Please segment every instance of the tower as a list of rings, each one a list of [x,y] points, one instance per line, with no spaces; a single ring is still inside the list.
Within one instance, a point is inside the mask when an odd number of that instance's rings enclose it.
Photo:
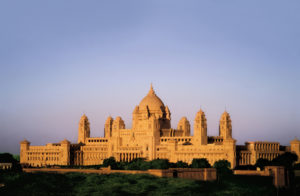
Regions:
[[[228,114],[226,110],[222,115],[220,121],[219,130],[219,134],[224,140],[227,139],[232,139],[232,128],[231,119],[229,113]]]
[[[116,133],[121,129],[125,129],[125,124],[121,117],[119,116],[113,121],[112,126],[112,136],[116,136]]]
[[[182,117],[179,122],[177,128],[178,130],[182,130],[183,131],[183,135],[181,136],[190,136],[190,124],[186,117]]]
[[[205,115],[205,114],[200,108],[200,110],[196,115],[194,122],[194,137],[196,141],[196,144],[205,145],[207,144],[207,121]]]
[[[26,163],[27,159],[27,151],[29,150],[30,146],[30,142],[26,140],[24,140],[20,142],[20,163],[23,164],[21,163]]]
[[[79,122],[78,135],[78,143],[85,143],[86,138],[90,137],[90,124],[86,115],[84,114],[81,118]]]
[[[105,138],[110,138],[112,135],[113,118],[110,116],[109,116],[106,121],[105,124],[104,130],[104,134]]]
[[[159,122],[159,129],[169,129],[171,128],[170,124],[171,114],[169,108],[166,106],[164,104],[161,100],[156,94],[154,90],[152,84],[148,93],[141,101],[138,106],[136,106],[133,112],[133,117],[132,126],[134,130],[142,130],[147,131],[148,129],[148,122],[151,116],[155,116],[155,117]]]
[[[300,163],[300,139],[299,141],[296,137],[294,140],[290,141],[291,151],[291,152],[295,153],[298,157],[298,161],[297,159],[296,163]]]

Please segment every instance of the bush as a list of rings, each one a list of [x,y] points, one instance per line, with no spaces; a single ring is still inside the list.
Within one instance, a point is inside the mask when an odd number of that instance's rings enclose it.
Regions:
[[[210,168],[211,166],[207,160],[208,159],[202,158],[200,159],[193,159],[192,161],[191,168]]]
[[[288,169],[292,169],[293,167],[294,161],[295,163],[298,159],[298,157],[295,153],[287,152],[283,153],[285,154],[280,155],[274,159],[272,161],[272,165],[281,166],[283,166],[287,168]]]
[[[170,166],[170,164],[168,160],[166,159],[154,159],[156,160],[152,160],[151,163],[151,169],[168,169]]]
[[[199,181],[177,178],[161,178],[144,174],[129,175],[131,174],[117,174],[103,175],[93,174],[71,173],[64,174],[46,173],[19,173],[11,172],[0,175],[5,186],[0,188],[0,195],[201,195],[254,195],[258,196],[275,195],[276,191],[272,184],[272,178],[263,176],[226,176],[220,183]],[[298,192],[294,195],[299,195]]]
[[[258,167],[262,170],[264,170],[265,166],[269,166],[272,165],[271,161],[268,160],[263,158],[259,158],[256,162],[255,167]]]
[[[256,167],[253,165],[239,165],[234,168],[236,170],[256,170]]]
[[[232,174],[232,170],[230,169],[231,165],[230,162],[229,162],[226,160],[218,160],[220,161],[216,161],[213,166],[213,167],[217,169],[218,175],[221,175]]]
[[[294,169],[296,170],[300,170],[300,163],[298,163],[294,165]]]
[[[112,170],[113,169],[118,169],[118,166],[116,161],[114,157],[111,157],[107,159],[104,159],[103,164],[104,167],[106,167],[110,166]]]
[[[177,168],[187,168],[190,166],[188,164],[182,161],[179,161],[177,162],[173,165]]]
[[[19,165],[19,161],[14,158],[12,154],[8,153],[0,153],[0,163],[12,163],[12,167],[11,170],[17,171],[21,171],[22,169],[20,163]]]

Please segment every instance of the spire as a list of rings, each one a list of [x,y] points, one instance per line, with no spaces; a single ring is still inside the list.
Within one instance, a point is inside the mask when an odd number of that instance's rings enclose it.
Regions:
[[[229,118],[230,117],[229,113],[225,110],[222,115],[221,118]]]
[[[153,88],[152,84],[151,82],[150,91],[149,89],[148,95],[153,94],[155,95],[155,92]]]
[[[200,109],[197,114],[199,114],[204,115],[202,114],[206,115],[205,114],[201,107],[200,108]]]

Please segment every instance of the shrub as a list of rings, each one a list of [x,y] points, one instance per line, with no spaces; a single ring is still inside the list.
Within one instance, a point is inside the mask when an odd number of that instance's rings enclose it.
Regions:
[[[117,163],[114,157],[109,157],[111,158],[105,159],[103,161],[103,166],[106,167],[110,166],[112,169],[117,169],[118,167]]]
[[[21,171],[22,169],[19,163],[19,161],[18,161],[14,158],[12,154],[8,153],[0,153],[0,163],[12,163],[12,170],[17,171]]]
[[[298,160],[298,156],[294,153],[289,152],[285,152],[285,153],[280,155],[274,159],[272,161],[272,165],[283,166],[284,166],[288,169],[291,169],[293,167],[293,163],[297,161]]]
[[[262,170],[264,170],[265,166],[267,166],[272,165],[271,161],[268,160],[263,158],[259,158],[256,162],[255,167],[258,167]]]
[[[200,159],[193,159],[192,161],[191,168],[210,168],[211,166],[207,160],[208,159],[202,158]]]
[[[296,170],[300,170],[300,163],[298,163],[294,165],[294,169]]]
[[[170,164],[168,160],[166,159],[154,159],[156,160],[152,160],[151,163],[151,169],[168,169],[170,166]]]
[[[218,160],[220,161],[216,161],[213,166],[213,167],[217,169],[218,175],[231,174],[232,172],[231,168],[230,170],[231,165],[230,162],[229,162],[226,160]]]
[[[189,166],[186,162],[180,161],[177,162],[173,165],[177,168],[188,168]]]

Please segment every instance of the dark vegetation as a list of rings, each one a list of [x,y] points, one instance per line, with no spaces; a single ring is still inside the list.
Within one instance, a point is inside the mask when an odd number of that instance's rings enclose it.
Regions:
[[[193,159],[193,161],[191,165],[181,161],[179,161],[175,163],[170,163],[169,160],[165,159],[156,159],[151,161],[147,161],[143,158],[138,158],[133,160],[129,162],[117,162],[114,157],[110,157],[110,158],[104,160],[102,165],[79,166],[60,166],[58,167],[65,168],[70,168],[91,169],[98,169],[102,167],[106,167],[110,166],[112,168],[110,169],[121,170],[139,170],[158,169],[179,168],[211,168],[212,166],[208,163],[207,159]]]
[[[296,154],[288,152],[284,153],[285,154],[280,155],[271,161],[262,158],[258,159],[255,165],[255,167],[259,167],[262,171],[263,170],[265,166],[283,166],[288,169],[292,169],[296,167],[299,167],[299,164],[294,165],[294,162],[298,160],[298,156]]]
[[[255,170],[258,168],[260,168],[262,170],[264,170],[265,166],[283,166],[287,169],[289,170],[294,169],[299,170],[300,168],[300,164],[293,164],[298,160],[298,156],[294,153],[288,152],[286,152],[280,155],[276,158],[271,161],[270,161],[267,159],[262,158],[258,159],[255,165],[246,165],[238,166],[234,169],[241,170]]]
[[[44,173],[23,173],[8,172],[0,174],[0,181],[6,185],[0,188],[0,195],[108,195],[181,195],[252,195],[260,195],[264,196],[273,195],[276,191],[272,184],[272,178],[268,177],[252,176],[227,176],[222,182],[208,182],[191,180],[176,178],[161,178],[144,174],[129,175],[131,174],[117,174],[103,175],[93,174],[71,173],[66,174]]]
[[[14,170],[8,171],[0,171],[0,184],[5,184],[0,189],[0,195],[97,195],[237,195],[261,195],[265,196],[270,195],[300,195],[300,176],[294,177],[292,186],[288,189],[276,189],[272,183],[272,177],[258,176],[242,176],[232,175],[229,162],[225,160],[216,161],[213,167],[217,169],[218,176],[218,180],[214,182],[208,182],[191,180],[176,178],[161,178],[144,174],[114,174],[106,175],[73,173],[64,174],[46,173],[25,173],[20,171],[20,167],[17,160],[9,153],[0,154],[0,162],[12,162]],[[153,169],[182,168],[203,168],[212,167],[206,159],[193,159],[191,166],[181,161],[175,163],[171,163],[167,160],[163,159],[159,159],[151,161],[146,161],[143,159],[137,159],[130,162],[116,162],[114,158],[109,158],[104,161],[103,165],[79,167],[84,168],[97,168],[110,166],[113,169],[142,170]],[[264,160],[258,160],[255,166],[263,168],[268,165],[281,165],[291,169],[298,169],[300,164],[293,165],[295,157],[291,152],[283,155],[271,162]]]
[[[19,160],[15,159],[19,157],[15,156],[14,156],[9,153],[0,153],[0,163],[12,163],[12,170],[15,171],[21,171],[22,169],[19,163]]]

